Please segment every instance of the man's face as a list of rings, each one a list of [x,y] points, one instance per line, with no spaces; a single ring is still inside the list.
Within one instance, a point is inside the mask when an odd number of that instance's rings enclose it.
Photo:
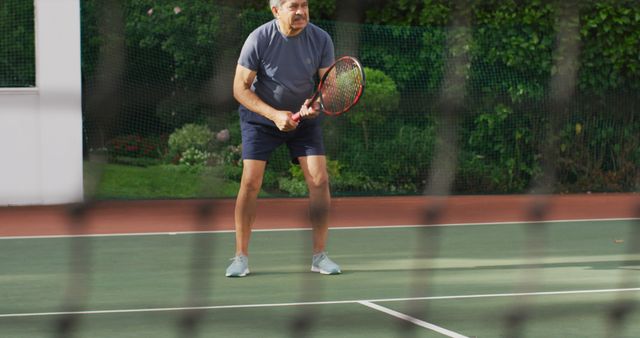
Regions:
[[[302,31],[307,25],[309,21],[309,15],[308,0],[288,0],[283,2],[282,7],[278,8],[272,8],[283,30],[284,30],[290,35],[294,35]]]

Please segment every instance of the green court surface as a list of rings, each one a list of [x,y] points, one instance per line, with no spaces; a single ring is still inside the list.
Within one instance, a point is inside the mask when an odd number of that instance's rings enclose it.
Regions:
[[[517,335],[523,337],[640,337],[640,256],[630,253],[638,221],[618,220],[520,224],[493,224],[435,227],[383,227],[331,230],[329,255],[342,266],[344,273],[338,277],[310,273],[309,230],[256,231],[253,236],[250,261],[251,275],[234,280],[223,275],[233,251],[234,233],[161,234],[79,237],[1,238],[0,245],[0,337],[24,338],[57,337],[56,327],[68,316],[64,311],[66,295],[75,295],[70,300],[81,303],[73,337],[192,337],[182,324],[194,304],[199,306],[196,336],[207,337],[505,337]],[[90,265],[88,273],[70,274],[71,256],[82,256]],[[620,322],[611,321],[613,310],[627,304]],[[212,249],[207,256],[199,255],[194,265],[193,253],[203,252],[203,242]],[[84,300],[80,290],[87,285],[88,295]],[[514,318],[520,318],[519,325],[510,325]]]

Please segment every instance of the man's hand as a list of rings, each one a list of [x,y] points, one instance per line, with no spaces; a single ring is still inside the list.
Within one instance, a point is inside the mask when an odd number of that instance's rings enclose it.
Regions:
[[[291,131],[296,129],[299,123],[295,121],[290,117],[293,115],[291,111],[277,111],[274,115],[272,119],[278,129],[285,132]]]
[[[301,119],[310,118],[316,118],[320,113],[320,104],[317,100],[311,107],[306,106],[310,103],[308,98],[301,107],[300,111],[299,111]]]

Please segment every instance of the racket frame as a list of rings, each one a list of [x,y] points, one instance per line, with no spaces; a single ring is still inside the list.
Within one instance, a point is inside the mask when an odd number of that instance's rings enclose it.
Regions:
[[[359,60],[352,56],[342,56],[335,61],[327,70],[320,81],[317,89],[306,105],[307,108],[312,106],[315,102],[319,100],[320,106],[320,111],[331,116],[337,116],[349,110],[358,102],[364,91],[365,85],[365,75],[364,70]],[[357,65],[356,69],[360,72],[362,80],[360,87],[353,101],[341,111],[337,112],[332,112],[326,111],[321,96],[323,87],[327,79],[331,72],[339,63],[345,60],[350,60]],[[292,119],[297,122],[301,119],[300,112],[293,114]]]

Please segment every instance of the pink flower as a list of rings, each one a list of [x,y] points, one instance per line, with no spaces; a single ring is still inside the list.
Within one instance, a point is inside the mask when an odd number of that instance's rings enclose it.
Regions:
[[[155,9],[151,8],[147,11],[147,15],[149,16],[153,15],[154,11],[154,10]]]
[[[178,6],[174,7],[174,10],[173,10],[176,15],[180,13],[181,13],[182,9]]]
[[[230,134],[228,129],[223,129],[216,134],[216,137],[217,141],[221,142],[225,142],[229,140],[230,138]]]

